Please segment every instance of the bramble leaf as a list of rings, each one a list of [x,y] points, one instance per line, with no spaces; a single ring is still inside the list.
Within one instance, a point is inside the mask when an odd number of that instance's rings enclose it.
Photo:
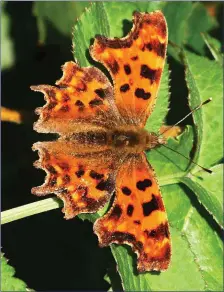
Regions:
[[[199,2],[192,4],[192,9],[188,19],[187,18],[187,23],[184,38],[184,43],[191,47],[192,48],[199,53],[204,55],[205,53],[205,44],[202,35],[202,33],[209,31],[217,26],[217,24],[215,20],[208,15],[208,12],[203,4]]]
[[[222,94],[223,90],[222,73],[222,69],[217,62],[209,60],[205,58],[189,52],[185,52],[186,80],[189,91],[189,103],[191,110],[197,106],[202,102],[210,98],[213,98],[211,102],[203,107],[203,109],[194,112],[193,115],[197,137],[197,141],[195,158],[197,162],[205,167],[209,167],[219,162],[223,157],[223,123],[221,122],[223,119],[223,109]]]
[[[1,291],[27,291],[27,285],[21,280],[15,277],[14,278],[15,270],[12,266],[11,267],[8,263],[8,260],[1,254]]]
[[[223,64],[223,54],[221,52],[221,43],[216,39],[212,37],[207,33],[205,33],[201,35],[203,36],[204,41],[209,49],[215,60],[221,65]]]
[[[188,177],[184,177],[180,180],[189,187],[197,196],[199,200],[204,206],[214,217],[217,222],[223,227],[223,165],[222,164],[212,167],[211,169],[214,173],[210,174],[204,171],[199,171],[194,174]]]
[[[85,7],[89,6],[89,2],[77,2],[73,1],[63,2],[51,2],[47,1],[45,2],[34,2],[33,13],[37,18],[37,22],[39,33],[39,40],[41,43],[45,43],[49,44],[54,43],[59,43],[60,41],[58,35],[53,34],[53,28],[64,37],[71,37],[72,29],[74,23],[79,15],[83,12]]]

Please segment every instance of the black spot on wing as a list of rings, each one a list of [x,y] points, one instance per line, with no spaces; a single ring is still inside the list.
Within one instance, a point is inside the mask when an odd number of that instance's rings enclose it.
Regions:
[[[130,88],[129,84],[125,84],[121,86],[120,89],[121,92],[127,92]]]
[[[131,195],[131,190],[127,187],[122,187],[121,189],[123,194],[127,196]]]
[[[83,110],[85,106],[83,102],[79,100],[78,99],[75,103],[75,105],[79,107],[79,110]]]
[[[146,44],[145,46],[147,50],[156,52],[158,56],[164,57],[165,55],[166,47],[164,43],[162,43],[158,40],[151,40],[151,42]]]
[[[143,100],[147,100],[151,97],[151,93],[149,92],[145,92],[144,89],[140,88],[137,88],[135,91],[135,96],[138,98],[142,98]]]
[[[90,177],[97,180],[102,179],[104,176],[104,174],[100,174],[96,172],[93,170],[91,170],[90,173]]]
[[[75,172],[76,176],[79,178],[83,176],[85,172],[81,166],[80,166],[78,171]]]
[[[97,89],[96,88],[95,92],[100,98],[104,99],[105,97],[105,93],[103,89],[101,88]]]
[[[114,190],[115,185],[114,184],[114,180],[109,177],[107,180],[102,179],[97,185],[96,188],[97,189],[101,191],[106,191],[110,193]]]
[[[155,69],[157,70],[149,68],[148,66],[144,64],[145,65],[141,65],[140,75],[144,78],[149,79],[151,82],[152,83],[156,81],[157,82],[161,75],[161,69]]]
[[[145,179],[142,181],[138,181],[136,184],[136,186],[139,190],[144,191],[145,191],[145,189],[152,186],[152,181],[149,179]]]
[[[145,216],[149,216],[153,211],[158,210],[164,210],[164,208],[162,204],[161,206],[160,198],[155,196],[156,195],[152,195],[152,197],[151,201],[143,203],[142,205],[143,211],[143,215]]]
[[[107,186],[107,182],[103,180],[102,180],[97,184],[96,189],[97,189],[101,191],[102,191],[106,190]]]
[[[130,65],[126,64],[125,66],[124,64],[124,70],[126,74],[126,75],[130,75],[131,73],[131,69]]]
[[[93,107],[98,106],[103,104],[103,101],[100,99],[94,98],[96,99],[91,100],[89,103],[90,106]]]
[[[127,208],[127,215],[131,217],[133,213],[134,209],[133,205],[129,204]]]

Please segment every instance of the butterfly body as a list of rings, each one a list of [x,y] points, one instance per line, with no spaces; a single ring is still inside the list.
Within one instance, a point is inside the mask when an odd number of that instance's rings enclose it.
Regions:
[[[96,145],[100,150],[100,147],[107,147],[107,148],[117,152],[122,151],[128,153],[140,153],[143,151],[149,150],[153,148],[161,146],[161,143],[164,143],[162,139],[160,139],[156,133],[151,133],[141,128],[133,128],[126,125],[126,131],[123,127],[119,127],[112,130],[98,131],[99,132],[91,131],[83,132],[76,134],[73,138],[85,147],[89,147],[89,152],[91,152],[91,146]]]
[[[40,116],[34,127],[38,132],[53,133],[59,133],[60,137],[57,141],[35,143],[33,149],[39,151],[40,160],[36,162],[35,166],[44,169],[47,174],[44,184],[38,187],[33,188],[32,192],[37,195],[43,195],[54,193],[63,200],[65,217],[69,219],[81,213],[92,213],[97,211],[105,205],[114,193],[115,194],[113,204],[109,211],[94,223],[94,231],[97,235],[101,246],[105,246],[112,243],[129,244],[138,255],[137,266],[139,271],[160,270],[166,270],[169,266],[171,255],[171,247],[168,221],[159,186],[153,169],[147,160],[145,152],[166,143],[165,139],[158,134],[149,132],[144,129],[145,124],[155,105],[162,72],[164,66],[167,43],[167,25],[162,12],[157,11],[150,13],[143,13],[135,12],[133,20],[134,25],[130,33],[124,38],[109,39],[104,37],[96,37],[93,45],[90,49],[90,53],[93,59],[102,63],[108,70],[113,80],[113,87],[109,80],[99,69],[92,67],[81,68],[76,62],[66,62],[63,67],[63,77],[56,82],[57,87],[47,85],[31,86],[33,90],[43,92],[47,102],[45,106],[36,111]]]
[[[124,151],[128,153],[140,153],[143,151],[149,150],[155,147],[161,146],[160,145],[158,137],[155,133],[150,133],[144,129],[140,128],[137,128],[137,127],[133,129],[132,127],[127,125],[126,129],[120,128],[115,129],[112,131],[108,133],[108,140],[109,146],[113,148],[115,150],[119,150]]]

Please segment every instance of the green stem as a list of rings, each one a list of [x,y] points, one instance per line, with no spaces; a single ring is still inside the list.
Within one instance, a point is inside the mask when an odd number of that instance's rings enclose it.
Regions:
[[[184,173],[180,173],[180,175],[175,177],[173,176],[172,175],[163,177],[164,178],[159,181],[159,185],[160,187],[172,184],[175,184],[180,183],[180,179],[182,178],[183,174]]]
[[[49,198],[43,200],[32,203],[18,207],[5,211],[1,212],[1,224],[5,224],[20,219],[37,214],[51,210],[58,208],[63,206],[63,205],[62,201],[56,198]],[[161,186],[178,183],[180,182],[179,180],[181,176],[177,177],[168,176],[161,180],[160,185]]]
[[[30,216],[58,208],[62,206],[62,202],[59,200],[55,198],[49,198],[47,199],[41,200],[36,202],[25,205],[1,212],[1,224],[3,224],[11,222],[20,219]]]

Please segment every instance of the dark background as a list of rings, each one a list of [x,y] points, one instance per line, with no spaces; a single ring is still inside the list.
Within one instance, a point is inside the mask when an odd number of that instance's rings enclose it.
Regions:
[[[24,110],[29,114],[24,117],[24,123],[20,125],[6,122],[2,123],[2,211],[40,200],[30,193],[31,187],[41,185],[45,175],[43,171],[35,169],[32,164],[38,158],[37,153],[32,152],[31,147],[34,142],[51,138],[37,133],[32,128],[32,121],[38,118],[33,115],[34,109],[44,104],[43,96],[33,92],[29,89],[30,85],[43,84],[53,84],[61,75],[61,65],[66,61],[74,59],[71,52],[71,38],[65,36],[49,24],[48,29],[48,35],[52,36],[51,40],[57,39],[57,44],[50,40],[45,44],[40,43],[38,35],[37,19],[33,14],[33,2],[9,2],[3,7],[11,20],[8,33],[14,44],[15,60],[13,66],[2,71],[2,106],[14,109]],[[2,226],[2,245],[6,258],[10,259],[9,264],[16,268],[16,276],[25,281],[29,287],[39,291],[44,290],[107,290],[110,286],[103,278],[107,272],[107,267],[115,264],[109,248],[99,249],[97,239],[92,230],[92,223],[76,218],[68,221],[64,220],[61,210],[57,209],[10,223]],[[172,90],[171,103],[171,110],[168,116],[168,123],[172,124],[181,118],[188,112],[187,99],[175,110],[175,105],[180,95],[178,88],[181,88],[181,94],[187,97],[187,91],[184,81],[184,70],[170,57],[168,60],[172,70],[172,85],[179,84]],[[221,40],[221,34],[219,28],[212,33]],[[190,124],[192,119],[187,119],[184,124]]]
[[[106,290],[110,286],[103,279],[107,271],[108,263],[113,261],[109,248],[102,249],[98,247],[98,241],[92,230],[92,223],[76,218],[68,221],[64,220],[60,209],[48,212],[10,223],[2,226],[2,248],[6,258],[10,259],[9,264],[16,268],[16,276],[26,282],[28,287],[38,290],[46,290],[99,289]],[[9,108],[26,110],[32,114],[35,108],[44,104],[43,96],[33,92],[29,89],[30,85],[45,83],[52,84],[61,76],[61,65],[66,61],[74,59],[71,52],[71,39],[62,35],[52,27],[48,28],[57,40],[58,44],[38,45],[38,39],[37,22],[32,13],[32,2],[26,3],[7,2],[4,9],[11,18],[11,24],[9,33],[14,42],[15,54],[15,63],[10,69],[2,70],[2,105]],[[39,140],[49,139],[45,135],[37,134],[32,128],[32,115],[21,125],[6,122],[2,123],[2,211],[40,200],[30,193],[31,187],[43,184],[45,173],[34,168],[32,164],[39,157],[31,149],[33,143]]]

